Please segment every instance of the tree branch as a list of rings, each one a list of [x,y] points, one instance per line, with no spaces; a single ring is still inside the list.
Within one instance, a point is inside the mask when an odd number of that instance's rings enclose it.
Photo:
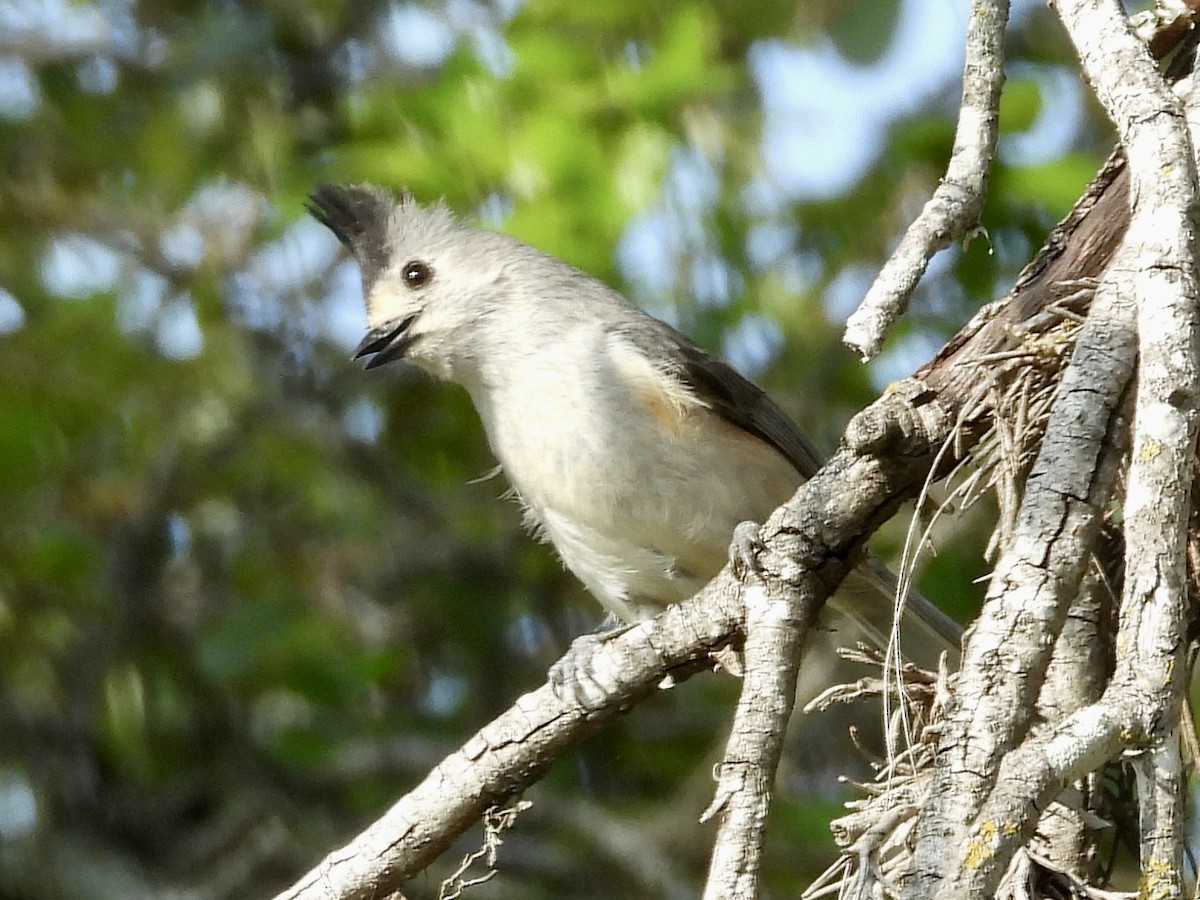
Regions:
[[[1124,170],[1118,158],[1100,175],[1089,194],[1026,273],[1006,304],[993,307],[916,379],[906,381],[854,419],[836,456],[764,525],[763,581],[750,587],[753,610],[746,620],[738,585],[727,571],[692,600],[599,646],[591,667],[605,691],[599,703],[585,710],[560,704],[546,687],[529,695],[477,735],[351,844],[333,854],[281,897],[381,897],[419,870],[488,808],[505,801],[537,779],[553,759],[652,691],[666,673],[681,680],[706,665],[707,655],[745,633],[755,686],[746,686],[714,806],[727,815],[714,854],[710,891],[727,895],[757,881],[756,853],[777,757],[775,742],[790,712],[791,696],[769,683],[786,680],[787,662],[758,672],[756,659],[777,661],[802,644],[810,610],[841,580],[855,547],[924,483],[931,467],[949,465],[965,450],[990,412],[980,400],[983,378],[978,361],[1011,339],[1011,326],[1041,312],[1062,296],[1060,281],[1068,271],[1076,279],[1101,270],[1124,232],[1127,213]],[[1049,750],[1060,778],[1074,773],[1066,737],[1098,733],[1096,724],[1116,715],[1090,706],[1073,715],[1038,746]],[[1110,355],[1090,385],[1117,383]],[[970,425],[945,461],[937,452],[965,422]],[[1074,500],[1058,498],[1081,506],[1089,491],[1087,481]],[[732,782],[754,785],[753,791],[740,791]],[[735,860],[735,846],[750,855]],[[768,709],[752,706],[766,696]],[[1067,246],[1068,239],[1080,235],[1085,239]]]
[[[424,781],[345,847],[333,852],[278,899],[381,898],[420,871],[490,807],[503,803],[537,780],[557,757],[653,691],[666,675],[680,681],[708,665],[709,654],[737,639],[744,627],[752,660],[762,651],[763,664],[753,667],[727,757],[717,804],[730,823],[721,833],[749,848],[760,841],[765,798],[775,773],[781,737],[790,711],[797,653],[823,598],[839,584],[864,536],[889,517],[903,493],[918,484],[931,456],[879,458],[844,448],[763,525],[762,572],[747,589],[727,568],[696,597],[597,645],[588,668],[601,689],[588,709],[559,699],[547,685],[525,696],[436,767]],[[758,877],[755,859],[737,866],[737,884],[751,883]],[[758,794],[743,795],[729,786],[747,772]],[[754,608],[748,618],[742,608],[742,591],[750,592]],[[722,872],[733,872],[722,863],[713,865]]]
[[[745,678],[713,801],[702,817],[702,822],[719,813],[720,822],[704,895],[706,899],[757,897],[761,854],[767,816],[785,734],[794,703],[802,644],[819,608],[820,585],[807,578],[799,590],[768,581],[746,587],[743,597],[746,608]]]
[[[1004,553],[993,575],[981,615],[968,637],[953,710],[939,756],[931,802],[923,820],[911,876],[928,895],[961,864],[956,858],[968,844],[970,824],[995,780],[1001,759],[1025,733],[1054,644],[1047,636],[1060,632],[1069,603],[1079,586],[1116,472],[1115,460],[1104,453],[1107,435],[1113,428],[1134,363],[1133,306],[1115,290],[1117,284],[1101,284],[1053,408],[1041,451],[1030,475],[1011,547]]]
[[[727,643],[739,627],[738,585],[727,572],[687,604],[673,607],[596,646],[590,669],[605,690],[590,709],[558,697],[548,684],[525,696],[444,760],[415,788],[345,847],[335,851],[289,889],[278,895],[278,900],[386,897],[423,868],[491,807],[505,802],[539,779],[556,757],[652,692],[667,674],[685,679],[710,652]]]
[[[1104,302],[1119,316],[1123,286],[1137,296],[1140,370],[1134,428],[1134,452],[1126,504],[1127,577],[1118,642],[1121,651],[1114,680],[1103,700],[1072,715],[1044,739],[1032,739],[999,762],[1024,725],[1029,682],[1039,679],[1046,655],[1026,631],[1024,652],[1012,657],[1012,635],[998,648],[988,627],[1009,599],[996,590],[1009,573],[1001,563],[979,628],[968,643],[959,693],[965,709],[947,736],[938,774],[949,779],[934,793],[955,798],[931,813],[922,831],[925,853],[919,850],[914,875],[918,896],[992,896],[1017,847],[1029,838],[1040,810],[1068,783],[1110,758],[1120,747],[1158,739],[1162,728],[1177,721],[1178,688],[1183,659],[1185,533],[1196,429],[1197,380],[1194,233],[1190,212],[1195,199],[1195,167],[1178,100],[1166,87],[1142,43],[1136,39],[1116,2],[1062,0],[1057,6],[1097,94],[1116,123],[1129,160],[1133,214],[1120,252],[1098,292],[1089,326]],[[1019,535],[1010,557],[1021,552],[1031,560],[1054,559],[1070,532],[1047,533],[1025,547]],[[1014,610],[1040,624],[1040,635],[1058,633],[1057,602]],[[988,670],[1018,675],[1016,688],[981,697],[976,684],[987,684]],[[1042,488],[1032,476],[1025,506],[1040,502]],[[1053,462],[1052,432],[1058,423],[1053,420],[1040,458]],[[936,849],[965,847],[948,866]],[[1127,351],[1109,364],[1126,367]],[[1023,581],[1033,585],[1040,576],[1032,570]]]
[[[1009,0],[974,0],[967,32],[962,98],[953,149],[945,177],[890,257],[856,311],[848,319],[842,340],[866,361],[878,353],[887,330],[907,308],[910,297],[933,256],[957,238],[967,236],[977,227],[986,194],[988,177],[998,138],[998,112],[1003,76],[1003,41],[1009,13]]]
[[[1184,807],[1186,784],[1181,757],[1178,728],[1173,728],[1133,761],[1138,784],[1142,896],[1152,898],[1170,898],[1184,896],[1183,851],[1188,829]]]

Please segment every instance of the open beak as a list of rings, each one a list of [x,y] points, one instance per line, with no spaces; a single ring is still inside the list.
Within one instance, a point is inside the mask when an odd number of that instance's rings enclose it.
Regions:
[[[370,356],[364,369],[372,369],[402,358],[419,336],[408,333],[418,315],[414,313],[398,321],[389,322],[370,331],[356,349],[352,359],[359,359]]]

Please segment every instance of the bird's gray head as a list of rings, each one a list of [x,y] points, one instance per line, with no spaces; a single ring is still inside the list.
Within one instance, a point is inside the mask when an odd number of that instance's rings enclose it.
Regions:
[[[460,382],[470,380],[480,329],[489,317],[508,302],[513,272],[524,268],[521,257],[538,252],[509,237],[464,225],[443,205],[422,206],[407,195],[399,197],[371,185],[321,186],[312,195],[307,207],[351,252],[361,268],[370,331],[356,351],[356,358],[369,357],[368,369],[405,357],[438,376]]]

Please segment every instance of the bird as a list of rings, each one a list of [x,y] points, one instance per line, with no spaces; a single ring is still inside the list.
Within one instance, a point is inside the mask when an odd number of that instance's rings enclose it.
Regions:
[[[651,316],[595,277],[512,236],[464,222],[443,203],[424,204],[370,184],[321,185],[312,192],[306,208],[344,244],[360,268],[370,330],[354,353],[370,370],[402,359],[467,391],[530,531],[553,546],[561,560],[617,623],[633,624],[695,594],[726,565],[737,526],[763,521],[822,466],[822,453],[762,389],[670,325]],[[873,641],[885,642],[890,634],[896,581],[883,565],[869,558],[850,573],[829,603],[858,622]],[[925,645],[954,650],[960,637],[959,625],[914,591],[904,607]]]

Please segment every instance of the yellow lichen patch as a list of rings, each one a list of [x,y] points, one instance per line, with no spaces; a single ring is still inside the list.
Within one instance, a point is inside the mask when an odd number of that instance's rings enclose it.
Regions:
[[[1140,452],[1140,455],[1143,460],[1147,461],[1155,459],[1162,451],[1161,445],[1157,440],[1150,439],[1143,442]]]
[[[964,865],[969,868],[976,868],[993,856],[1001,835],[1010,836],[1017,833],[1018,827],[1011,823],[998,823],[992,820],[985,820],[980,822],[973,837],[969,841],[964,861]]]
[[[1155,856],[1144,861],[1138,896],[1139,900],[1169,900],[1181,896],[1178,873],[1169,860]]]

